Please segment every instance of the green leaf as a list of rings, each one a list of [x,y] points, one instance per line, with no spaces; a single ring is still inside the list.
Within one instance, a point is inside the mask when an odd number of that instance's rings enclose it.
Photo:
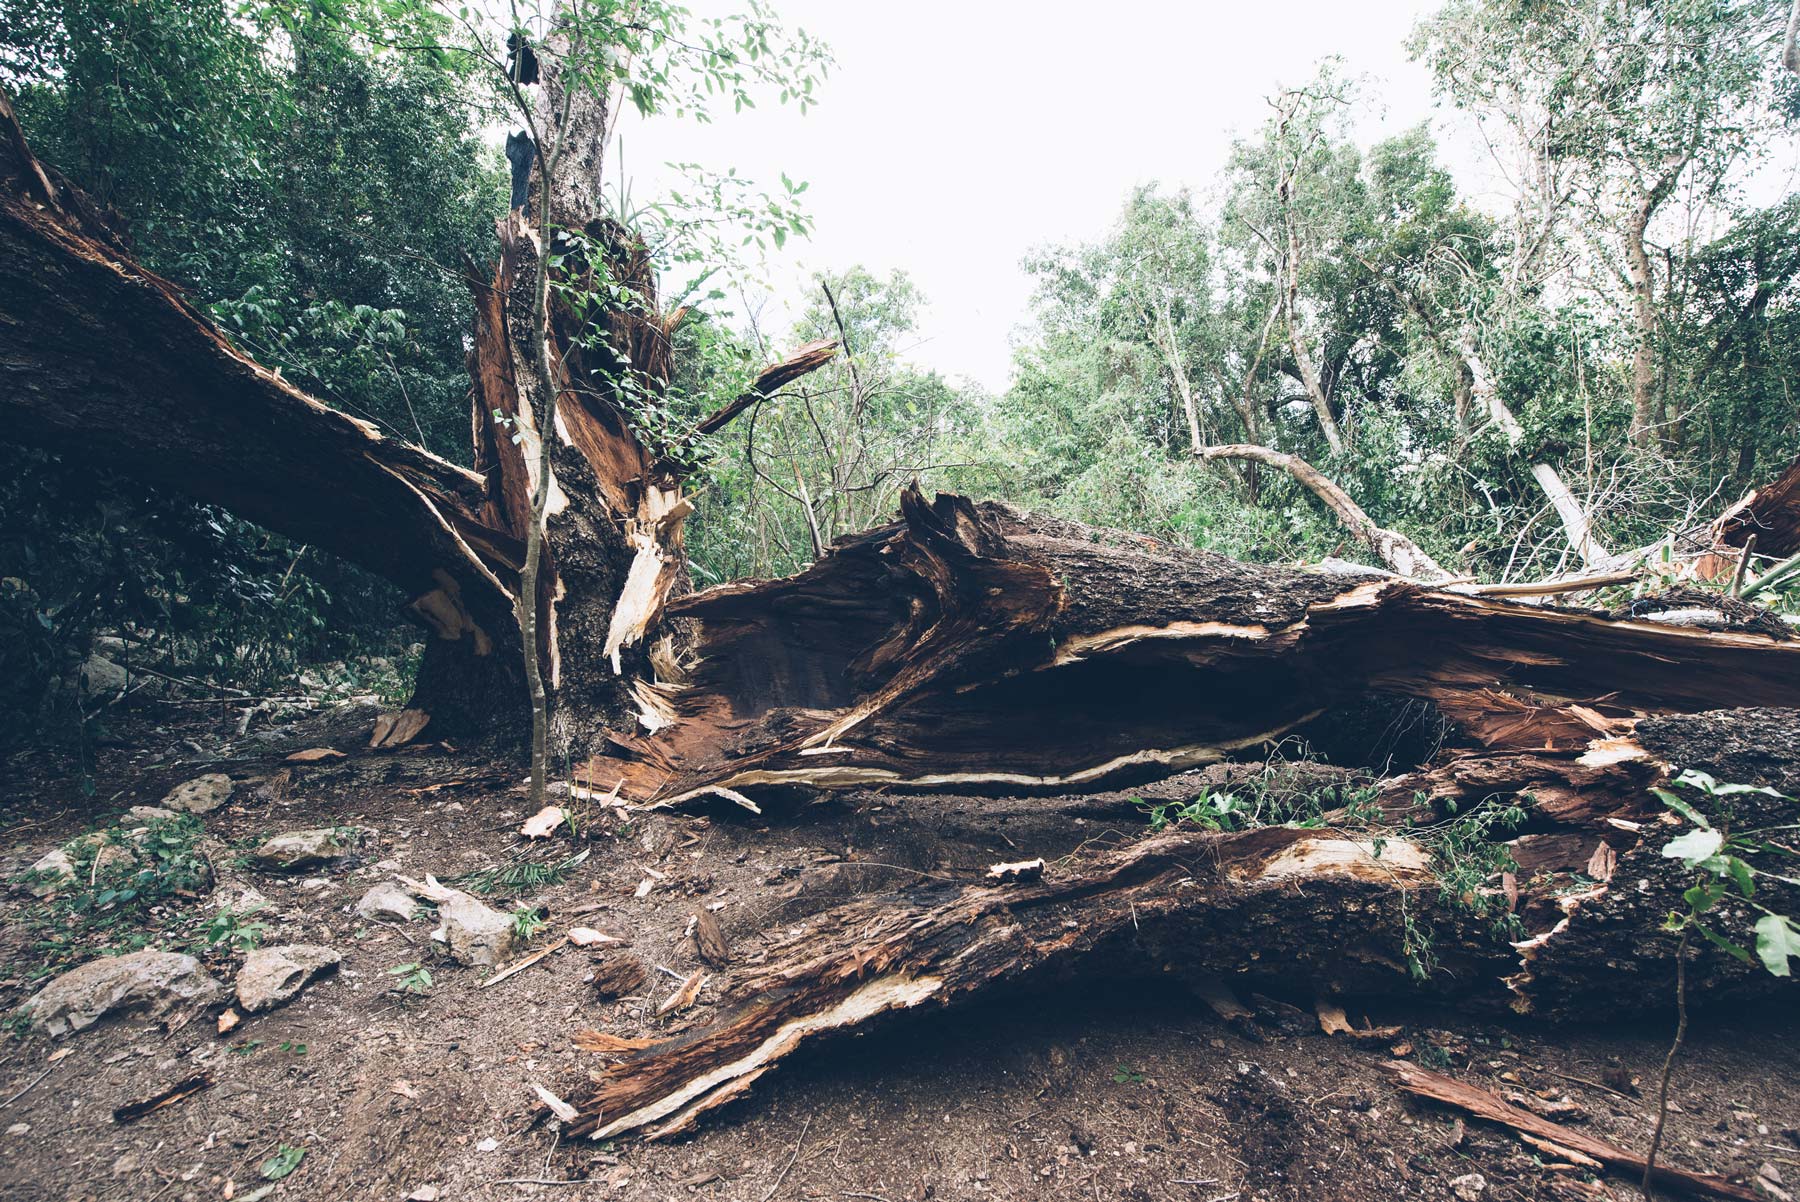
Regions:
[[[304,1148],[282,1144],[276,1154],[263,1162],[259,1170],[265,1179],[271,1181],[281,1180],[294,1172],[304,1158],[306,1153]]]
[[[1689,803],[1671,791],[1660,788],[1653,788],[1651,792],[1677,813],[1704,829],[1712,829],[1709,820],[1699,811]]]
[[[1789,958],[1800,957],[1800,930],[1787,915],[1767,914],[1755,924],[1757,953],[1770,973],[1780,977],[1791,976]]]
[[[1748,964],[1751,959],[1750,953],[1740,946],[1728,940],[1705,926],[1696,924],[1695,929],[1711,943],[1733,957]]]
[[[1723,844],[1723,836],[1709,828],[1690,832],[1674,839],[1663,846],[1662,857],[1682,859],[1691,866],[1696,866],[1702,861],[1714,856]]]

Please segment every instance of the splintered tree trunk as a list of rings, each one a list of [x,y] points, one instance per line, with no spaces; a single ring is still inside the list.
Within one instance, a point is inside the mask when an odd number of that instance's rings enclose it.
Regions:
[[[718,587],[674,601],[668,611],[699,626],[684,681],[639,689],[648,736],[621,737],[582,768],[578,786],[640,802],[673,803],[771,786],[1060,789],[1202,765],[1260,746],[1373,691],[1427,699],[1458,724],[1462,741],[1489,746],[1520,729],[1589,736],[1610,720],[1739,704],[1800,706],[1800,644],[1776,633],[1710,632],[1517,603],[1397,581],[1246,565],[1214,555],[941,494],[934,503],[909,489],[899,523],[840,541],[826,558],[789,580]]]
[[[950,1006],[1060,979],[1176,974],[1215,998],[1253,989],[1304,1004],[1336,997],[1422,996],[1496,1014],[1506,1009],[1568,1019],[1614,1018],[1672,1004],[1675,942],[1653,933],[1690,879],[1659,851],[1674,830],[1657,821],[1658,802],[1647,792],[1682,764],[1800,794],[1800,712],[1747,710],[1642,721],[1633,735],[1599,738],[1567,751],[1487,753],[1386,783],[1381,803],[1426,827],[1500,792],[1527,796],[1528,829],[1509,837],[1517,874],[1482,886],[1492,909],[1479,915],[1468,897],[1447,894],[1441,876],[1448,856],[1472,854],[1430,837],[1271,827],[1237,833],[1186,830],[1150,836],[1123,848],[1052,862],[1039,882],[933,885],[862,898],[736,945],[750,956],[706,991],[713,1018],[677,1026],[660,1040],[624,1039],[599,1031],[576,1031],[575,1045],[614,1059],[575,1096],[582,1114],[569,1131],[599,1139],[634,1133],[655,1139],[687,1131],[707,1112],[742,1096],[780,1061],[802,1047],[912,1011],[917,1022]],[[1707,948],[1687,965],[1695,997],[1745,997],[1793,985]],[[1760,797],[1762,822],[1793,821],[1793,804]],[[1791,909],[1800,892],[1771,883],[1767,901]],[[1510,914],[1517,924],[1496,935],[1494,921]]]
[[[0,95],[0,404],[10,436],[176,490],[364,566],[405,589],[410,613],[431,633],[414,703],[431,714],[432,733],[520,735],[529,725],[516,609],[543,403],[534,384],[531,285],[539,248],[514,214],[500,221],[502,253],[491,280],[473,281],[475,317],[471,351],[473,471],[448,462],[324,405],[241,353],[170,284],[135,263],[117,222],[31,154],[9,105]],[[559,415],[551,440],[552,485],[537,599],[538,655],[562,749],[583,748],[610,724],[631,722],[633,680],[651,676],[645,641],[669,595],[686,587],[681,525],[689,509],[678,470],[658,462],[637,437],[612,387],[625,371],[656,387],[667,379],[671,319],[657,314],[651,263],[623,230],[597,219],[598,168],[577,153],[552,203],[553,221],[585,232],[612,257],[611,272],[636,291],[637,303],[607,316],[604,331],[578,331],[564,307],[553,310],[551,355],[558,369]],[[764,370],[750,391],[701,425],[708,433],[781,386],[831,360],[836,345],[819,342]],[[570,125],[594,128],[596,98],[580,97]]]

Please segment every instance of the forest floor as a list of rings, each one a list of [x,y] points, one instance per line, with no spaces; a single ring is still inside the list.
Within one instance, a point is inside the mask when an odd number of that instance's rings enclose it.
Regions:
[[[265,896],[263,944],[327,944],[342,953],[342,970],[221,1036],[210,1012],[184,1025],[118,1017],[60,1040],[18,1032],[0,1037],[0,1198],[241,1201],[267,1185],[262,1167],[292,1148],[305,1154],[264,1198],[296,1200],[830,1199],[1071,1198],[1249,1202],[1639,1198],[1630,1182],[1555,1168],[1503,1131],[1403,1099],[1379,1066],[1399,1055],[1489,1087],[1568,1104],[1564,1121],[1629,1148],[1646,1144],[1669,1023],[1550,1028],[1481,1015],[1371,1003],[1368,1017],[1403,1032],[1371,1047],[1328,1036],[1279,1006],[1249,1039],[1167,981],[1048,982],[980,1007],[911,1016],[796,1057],[686,1141],[561,1144],[531,1085],[567,1093],[597,1061],[569,1043],[578,1027],[637,1037],[708,1018],[710,988],[693,1010],[658,1020],[655,1007],[700,965],[684,930],[698,906],[712,906],[737,955],[754,954],[760,935],[860,892],[892,889],[924,876],[979,879],[989,865],[1135,837],[1146,824],[1132,797],[1191,797],[1191,779],[1101,796],[1021,799],[853,795],[758,819],[740,811],[593,820],[526,850],[516,832],[528,809],[518,767],[432,744],[379,753],[365,750],[374,710],[348,704],[236,738],[231,713],[198,706],[122,718],[95,755],[85,790],[70,757],[45,749],[14,757],[0,782],[1,874],[9,881],[51,848],[204,772],[227,772],[237,784],[230,802],[202,819],[209,835],[236,849],[279,830],[361,823],[379,835],[332,869],[284,876],[216,863],[223,888]],[[1788,1014],[1701,1013],[1676,1069],[1666,1158],[1719,1174],[1800,1182],[1800,1046]],[[359,919],[353,906],[369,887],[398,875],[451,879],[518,858],[565,858],[582,848],[591,854],[559,883],[483,899],[503,910],[521,903],[548,912],[538,948],[578,922],[622,938],[653,971],[644,996],[602,1002],[585,981],[601,951],[569,946],[491,988],[432,948],[427,918],[407,924]],[[206,897],[169,901],[126,924],[46,930],[43,904],[16,887],[0,899],[0,1011],[9,1012],[39,987],[53,941],[65,966],[133,937],[177,949],[214,914]],[[128,1124],[112,1112],[204,1070],[212,1086]],[[424,994],[400,995],[392,967],[420,961],[433,975]],[[227,984],[237,955],[214,947],[202,955]],[[292,765],[285,755],[332,746],[346,758]]]

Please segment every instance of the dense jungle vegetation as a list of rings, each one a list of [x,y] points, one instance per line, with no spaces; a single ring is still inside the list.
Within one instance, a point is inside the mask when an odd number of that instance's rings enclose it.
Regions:
[[[1284,471],[1204,450],[1244,443],[1298,455],[1343,487],[1380,525],[1407,533],[1450,571],[1498,581],[1580,567],[1581,557],[1538,482],[1547,466],[1568,484],[1604,549],[1638,548],[1704,518],[1787,464],[1800,444],[1800,201],[1787,185],[1800,80],[1781,65],[1787,5],[1765,0],[1665,0],[1619,4],[1452,0],[1417,28],[1409,50],[1432,70],[1444,119],[1365,146],[1353,118],[1380,95],[1335,60],[1270,95],[1268,121],[1238,141],[1220,175],[1198,190],[1144,183],[1122,196],[1118,219],[1030,257],[1037,298],[1008,388],[996,395],[921,368],[909,358],[923,298],[903,271],[880,276],[852,263],[824,277],[792,329],[766,330],[727,307],[722,293],[686,289],[676,384],[645,426],[678,431],[783,349],[816,337],[842,338],[849,355],[786,391],[707,445],[690,545],[697,585],[797,571],[837,537],[883,520],[910,479],[1267,562],[1367,556],[1331,512]],[[467,460],[466,263],[487,263],[507,192],[496,79],[461,56],[406,48],[440,39],[429,11],[368,1],[239,7],[216,0],[51,0],[0,4],[0,74],[37,152],[126,219],[140,260],[183,286],[244,349],[320,398],[450,459]],[[113,663],[250,690],[278,689],[308,665],[330,662],[333,682],[402,693],[412,635],[388,585],[214,510],[9,443],[0,450],[0,702],[8,737],[81,728],[104,707],[94,680]],[[1447,167],[1437,136],[1471,139],[1511,191],[1504,204],[1472,202]],[[623,180],[616,215],[656,245],[677,221],[666,206],[635,207]]]

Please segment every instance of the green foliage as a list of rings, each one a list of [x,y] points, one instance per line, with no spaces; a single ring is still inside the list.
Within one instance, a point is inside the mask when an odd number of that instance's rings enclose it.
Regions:
[[[547,919],[538,907],[521,905],[514,909],[511,917],[514,934],[521,940],[529,940],[547,924]]]
[[[468,892],[485,896],[498,892],[516,895],[562,884],[590,855],[587,849],[562,858],[546,861],[519,857],[507,863],[483,869],[455,878],[453,882]]]
[[[261,921],[247,921],[264,907],[260,902],[240,911],[224,904],[205,928],[203,938],[208,947],[219,947],[238,952],[245,952],[257,948],[269,926]]]
[[[1797,827],[1789,824],[1738,831],[1733,829],[1737,814],[1733,799],[1755,794],[1792,801],[1771,788],[1719,782],[1707,773],[1689,768],[1678,775],[1672,784],[1696,794],[1696,802],[1671,789],[1655,788],[1654,794],[1694,828],[1669,840],[1661,849],[1662,857],[1678,860],[1694,874],[1694,882],[1682,893],[1687,910],[1670,912],[1664,928],[1676,934],[1696,933],[1730,956],[1750,964],[1752,953],[1718,924],[1721,904],[1729,898],[1760,913],[1753,925],[1755,956],[1772,975],[1790,976],[1790,959],[1800,958],[1800,927],[1792,916],[1775,911],[1756,898],[1758,878],[1800,887],[1800,879],[1773,871],[1768,864],[1800,856],[1783,838]]]
[[[95,955],[136,951],[156,941],[211,943],[193,934],[192,906],[212,880],[211,867],[198,845],[204,833],[199,820],[190,814],[134,825],[113,824],[69,841],[60,848],[71,865],[67,873],[26,871],[14,879],[23,886],[54,887],[45,897],[25,907],[21,921],[28,932],[37,976]]]
[[[52,0],[6,7],[0,21],[0,74],[36,152],[126,219],[139,260],[182,285],[255,357],[331,403],[454,459],[468,456],[464,339],[471,299],[458,274],[463,257],[490,258],[492,215],[504,207],[503,175],[477,130],[495,109],[464,62],[385,53],[353,24],[398,11],[366,0],[238,16],[229,4],[181,0]],[[146,660],[164,670],[263,688],[292,677],[304,663],[365,653],[392,655],[413,636],[396,632],[397,592],[385,583],[211,510],[37,452],[0,450],[0,506],[10,517],[0,537],[0,701],[9,743],[49,717],[58,731],[82,728],[95,709],[61,688],[101,630],[147,644]]]
[[[799,571],[836,538],[887,521],[897,508],[898,491],[915,478],[925,485],[956,487],[993,458],[982,445],[978,397],[906,362],[924,298],[904,271],[881,277],[857,267],[816,278],[818,290],[786,340],[790,345],[827,338],[845,343],[840,358],[773,397],[711,439],[705,471],[696,483],[697,514],[690,523],[688,544],[695,572],[705,583]],[[698,326],[676,345],[678,352],[695,352],[694,371],[721,371],[742,379],[733,368],[773,357],[759,347],[755,352],[714,325]],[[692,388],[694,378],[685,367],[677,379],[677,387]]]
[[[302,1147],[280,1144],[275,1154],[264,1160],[260,1166],[260,1172],[264,1179],[271,1181],[278,1181],[291,1175],[299,1166],[306,1154],[306,1150]]]
[[[394,988],[404,996],[425,996],[433,986],[432,973],[420,962],[409,962],[390,967],[386,972],[394,978]]]

